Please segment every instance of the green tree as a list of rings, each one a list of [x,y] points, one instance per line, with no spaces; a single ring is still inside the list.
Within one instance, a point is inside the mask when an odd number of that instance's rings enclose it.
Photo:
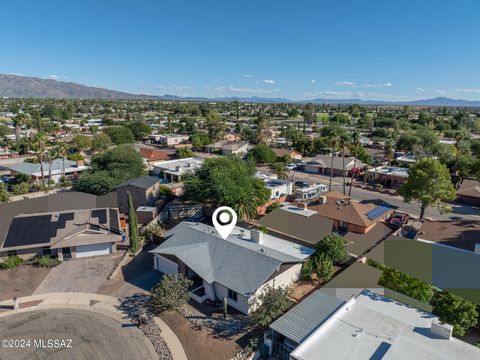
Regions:
[[[117,145],[126,144],[130,144],[134,143],[135,139],[133,134],[130,128],[122,126],[115,126],[105,129],[104,131],[110,138],[113,143]]]
[[[202,149],[211,142],[209,137],[208,134],[196,132],[191,136],[191,140],[193,147],[198,149]]]
[[[3,182],[0,182],[0,203],[4,203],[9,201],[10,199],[10,195],[8,192],[7,188]]]
[[[132,132],[135,139],[136,140],[140,140],[151,133],[152,132],[152,128],[144,121],[140,120],[136,120],[132,122],[131,122],[126,125],[131,131]]]
[[[288,179],[288,175],[285,163],[281,162],[276,162],[271,165],[271,169],[273,172],[273,173],[277,175],[278,179],[284,180]]]
[[[71,142],[72,147],[76,150],[75,151],[81,152],[87,150],[91,148],[92,144],[91,138],[85,135],[80,134],[76,134],[72,139]]]
[[[432,301],[433,309],[433,314],[439,316],[440,320],[445,322],[454,326],[453,333],[457,336],[462,336],[472,327],[477,325],[479,315],[474,304],[457,296],[450,293],[438,293]]]
[[[93,137],[92,142],[92,149],[96,152],[104,151],[110,148],[112,144],[112,142],[109,136],[105,133],[98,133]]]
[[[256,145],[250,150],[248,154],[248,158],[253,160],[257,163],[265,164],[266,163],[270,164],[276,161],[277,158],[275,153],[267,144],[261,143]]]
[[[0,123],[0,139],[2,139],[7,135],[11,133],[10,129],[7,125]]]
[[[26,182],[21,182],[23,183],[18,183],[13,185],[12,187],[12,191],[14,195],[22,195],[28,193],[30,188],[29,184]]]
[[[137,218],[136,209],[134,206],[131,194],[128,190],[127,192],[128,212],[129,233],[130,247],[132,252],[134,253],[138,250],[139,244],[138,219]]]
[[[355,170],[357,162],[359,145],[360,145],[360,133],[358,130],[354,130],[351,135],[351,144],[353,148],[354,152],[354,161],[350,182],[349,192],[348,196],[351,196],[352,188],[355,175]]]
[[[116,179],[111,176],[108,171],[98,171],[93,173],[85,173],[81,175],[79,179],[74,182],[73,186],[76,191],[78,191],[98,195],[103,195],[108,193],[121,183]]]
[[[242,160],[234,157],[223,157],[206,159],[201,168],[197,169],[192,173],[188,175],[184,178],[184,182],[185,190],[184,194],[185,198],[197,202],[211,204],[215,206],[219,206],[224,205],[232,207],[237,213],[240,219],[254,218],[256,216],[258,207],[265,204],[269,200],[270,194],[263,181],[255,177],[256,170],[254,164]]]
[[[456,195],[454,187],[452,183],[448,168],[435,159],[426,158],[416,162],[408,169],[408,181],[399,190],[400,195],[403,196],[406,202],[415,201],[421,204],[420,218],[423,219],[425,214],[426,207],[435,207],[444,208],[442,201],[454,200]]]
[[[178,159],[189,158],[193,157],[195,155],[191,149],[187,147],[180,147],[182,148],[177,148],[176,152],[176,156]]]
[[[314,262],[315,266],[315,271],[319,279],[323,279],[326,281],[330,280],[334,270],[333,266],[333,262],[329,256],[325,253],[320,253],[322,254],[317,255]]]
[[[316,250],[318,255],[323,254],[327,255],[335,264],[342,264],[346,262],[349,257],[345,247],[345,243],[343,238],[339,234],[332,233],[320,241],[316,245]]]
[[[161,282],[152,289],[152,297],[156,306],[161,310],[180,310],[188,301],[190,297],[188,289],[193,283],[191,280],[179,273],[177,274],[165,274],[163,277]]]
[[[380,285],[403,294],[423,302],[428,304],[432,298],[434,291],[431,285],[402,272],[388,267],[382,267],[383,272],[378,283]]]
[[[263,327],[265,327],[275,320],[288,310],[293,304],[289,297],[291,290],[287,287],[275,287],[267,286],[263,291],[254,298],[253,302],[255,310],[251,315],[252,319],[258,324]]]

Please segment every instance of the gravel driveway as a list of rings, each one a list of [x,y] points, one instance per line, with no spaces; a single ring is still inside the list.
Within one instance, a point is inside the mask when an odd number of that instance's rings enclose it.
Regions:
[[[81,259],[74,259],[62,262],[61,264],[51,270],[47,276],[34,292],[34,294],[38,294],[56,292],[80,292],[95,293],[105,281],[112,271],[120,259],[120,255],[107,255]]]

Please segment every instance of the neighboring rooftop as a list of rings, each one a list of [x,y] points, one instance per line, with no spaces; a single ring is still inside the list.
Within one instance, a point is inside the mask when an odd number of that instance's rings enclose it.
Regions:
[[[477,221],[460,221],[456,220],[452,221],[432,221],[426,220],[422,225],[417,234],[417,238],[470,251],[474,252],[475,244],[480,243],[480,223]]]
[[[196,169],[201,167],[203,163],[204,159],[200,158],[186,158],[182,159],[174,160],[159,162],[157,162],[153,165],[158,168],[162,171],[169,174],[176,175],[182,175],[188,172]]]
[[[345,302],[334,297],[319,291],[315,291],[305,299],[271,324],[270,328],[294,341],[299,344],[302,342],[313,332],[334,314]]]
[[[63,159],[56,159],[51,162],[51,164],[44,162],[43,165],[45,176],[47,176],[49,172],[49,168],[52,175],[54,175],[63,172],[63,166],[65,165],[65,171],[70,172],[76,170],[84,170],[88,169],[88,166],[81,165],[79,166],[76,161],[66,160],[64,165]],[[23,162],[5,166],[8,169],[19,173],[23,173],[29,175],[34,175],[38,176],[41,172],[41,167],[40,163],[31,163]]]
[[[21,249],[34,247],[49,246],[53,248],[68,246],[68,238],[81,232],[85,232],[81,239],[83,244],[90,244],[95,243],[101,240],[104,241],[109,237],[111,230],[120,233],[118,215],[118,209],[111,209],[103,208],[101,209],[83,209],[60,212],[53,212],[19,215],[13,218],[0,250],[4,251]],[[99,233],[104,234],[101,239],[89,237]],[[118,240],[116,234],[112,238],[112,242]]]
[[[259,223],[269,229],[299,240],[306,243],[314,245],[332,232],[333,226],[333,220],[320,216],[317,212],[310,209],[304,209],[288,203],[281,208],[273,211],[260,219]]]
[[[464,179],[456,193],[459,196],[466,196],[476,198],[480,198],[480,182],[476,180],[470,179]]]
[[[326,359],[346,360],[357,359],[407,360],[418,359],[460,360],[480,358],[480,349],[458,339],[454,338],[441,338],[431,330],[433,322],[443,327],[437,317],[433,315],[366,290],[357,297],[348,302],[344,307],[343,311],[339,311],[331,317],[327,328],[320,326],[313,334],[290,354],[292,359],[311,360],[318,359],[319,354]]]
[[[169,155],[167,152],[159,150],[154,149],[140,148],[140,153],[145,160],[150,161],[159,161],[168,159]]]
[[[333,169],[339,170],[343,170],[345,164],[345,169],[350,170],[353,168],[353,163],[355,159],[354,157],[346,157],[344,158],[340,156],[333,156]],[[332,156],[329,154],[322,154],[317,156],[306,163],[309,165],[314,165],[316,164],[326,168],[332,167]],[[355,167],[360,168],[365,166],[366,164],[357,159]]]
[[[408,178],[408,168],[399,167],[391,166],[383,166],[368,170],[368,172],[373,174],[374,173],[384,175],[388,175],[406,178]]]
[[[314,252],[312,250],[263,233],[264,242],[260,244],[252,241],[250,231],[236,226],[227,239],[223,240],[212,226],[201,223],[188,222],[184,221],[165,234],[166,241],[150,252],[162,255],[172,255],[178,258],[202,278],[210,283],[217,282],[249,298],[282,264],[289,264],[301,262]]]
[[[146,190],[148,189],[160,181],[161,180],[157,177],[149,176],[140,176],[128,180],[118,186],[119,187],[130,186],[135,187]]]

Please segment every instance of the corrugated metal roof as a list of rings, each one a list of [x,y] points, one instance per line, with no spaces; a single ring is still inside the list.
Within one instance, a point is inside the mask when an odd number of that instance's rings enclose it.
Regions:
[[[316,291],[271,324],[270,328],[299,344],[301,343],[314,331],[334,314],[334,313],[346,302],[319,291]]]

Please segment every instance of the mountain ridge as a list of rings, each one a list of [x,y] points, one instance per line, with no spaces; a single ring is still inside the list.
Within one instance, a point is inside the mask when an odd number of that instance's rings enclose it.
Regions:
[[[453,99],[445,97],[438,97],[430,99],[423,99],[407,101],[388,101],[361,99],[337,99],[317,98],[309,100],[293,100],[286,98],[270,98],[253,96],[249,97],[243,97],[229,96],[213,98],[203,97],[185,97],[166,94],[161,96],[144,94],[136,94],[97,87],[84,85],[72,82],[67,82],[51,79],[10,74],[0,74],[0,97],[25,98],[82,99],[138,100],[151,99],[177,101],[233,101],[263,103],[294,103],[337,104],[379,105],[416,106],[444,106],[467,107],[480,107],[480,100],[476,101],[459,99]]]

